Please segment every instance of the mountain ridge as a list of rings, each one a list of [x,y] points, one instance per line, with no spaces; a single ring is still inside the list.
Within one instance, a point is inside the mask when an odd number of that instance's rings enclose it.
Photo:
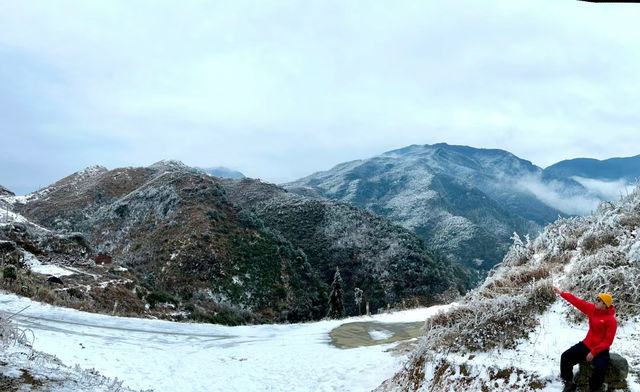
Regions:
[[[631,183],[636,183],[640,175],[640,155],[629,157],[618,157],[601,160],[590,158],[578,158],[560,161],[546,168],[545,172],[560,176],[571,177],[575,176],[589,178],[605,180],[618,180],[623,179]]]
[[[507,151],[494,149],[477,149],[466,146],[454,146],[441,143],[434,145],[414,145],[390,151],[369,159],[352,161],[337,165],[330,170],[316,173],[284,185],[288,190],[311,196],[319,196],[350,203],[385,217],[414,231],[427,241],[456,260],[470,267],[483,265],[482,269],[489,269],[500,260],[508,248],[509,238],[514,231],[534,235],[541,226],[565,214],[537,199],[534,193],[519,184],[527,175],[541,180],[543,171],[528,161],[521,160]],[[456,244],[450,241],[464,233],[468,241]],[[569,186],[582,190],[581,184],[567,180]],[[513,191],[504,193],[505,183]]]
[[[365,291],[373,311],[398,304],[403,300],[432,303],[452,285],[456,291],[468,288],[443,260],[435,259],[415,235],[380,218],[341,203],[317,201],[291,194],[273,184],[263,184],[255,180],[232,181],[213,177],[176,161],[162,161],[148,167],[108,169],[101,167],[91,167],[72,174],[26,197],[5,197],[16,219],[1,226],[0,239],[12,242],[1,250],[17,267],[17,280],[3,282],[14,292],[19,291],[22,283],[30,288],[22,294],[36,295],[46,277],[38,273],[26,274],[30,267],[19,260],[39,258],[39,262],[106,276],[103,263],[122,278],[112,279],[115,298],[102,295],[99,288],[102,280],[94,284],[77,280],[77,274],[65,279],[78,285],[86,285],[86,293],[73,291],[76,299],[68,297],[69,287],[51,293],[47,300],[80,306],[95,302],[102,311],[111,307],[127,314],[149,314],[229,324],[320,319],[327,314],[328,271],[340,266],[347,281],[348,309],[352,315],[358,313],[350,299],[356,286]],[[360,232],[359,241],[346,240],[350,234],[344,227],[352,227]],[[65,247],[52,249],[46,236],[62,241]],[[408,272],[412,275],[409,285],[400,281]],[[394,240],[411,246],[396,246]],[[296,219],[301,213],[310,220]],[[262,215],[256,203],[265,208]]]

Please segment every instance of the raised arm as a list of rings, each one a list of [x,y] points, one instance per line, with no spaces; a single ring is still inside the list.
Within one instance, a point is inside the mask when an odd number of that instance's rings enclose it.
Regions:
[[[590,315],[595,309],[595,304],[590,303],[583,300],[567,292],[562,292],[554,286],[553,288],[554,292],[559,295],[570,303],[586,315]]]

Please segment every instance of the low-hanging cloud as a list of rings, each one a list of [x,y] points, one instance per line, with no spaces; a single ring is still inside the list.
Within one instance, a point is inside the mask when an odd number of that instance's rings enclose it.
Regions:
[[[532,193],[540,200],[546,204],[564,213],[571,215],[586,215],[595,210],[602,199],[593,193],[584,188],[585,193],[580,193],[580,189],[577,185],[572,188],[569,184],[558,181],[550,181],[546,182],[539,176],[528,176],[517,180],[517,187],[523,191]]]
[[[608,200],[612,201],[628,195],[632,192],[635,186],[624,179],[612,180],[601,180],[576,176],[573,176],[572,179],[578,182],[592,193],[599,196],[603,200]]]

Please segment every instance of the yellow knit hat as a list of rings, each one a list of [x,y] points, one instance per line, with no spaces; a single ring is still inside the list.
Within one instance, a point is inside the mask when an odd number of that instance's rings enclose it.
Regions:
[[[610,307],[612,303],[612,296],[609,294],[605,293],[602,293],[598,294],[598,296],[603,302],[607,307]]]

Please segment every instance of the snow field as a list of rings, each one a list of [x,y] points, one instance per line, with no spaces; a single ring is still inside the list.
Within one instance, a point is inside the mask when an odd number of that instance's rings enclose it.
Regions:
[[[57,356],[68,366],[78,365],[85,369],[94,368],[107,377],[121,379],[129,388],[171,392],[213,391],[370,391],[399,370],[406,358],[387,352],[394,344],[345,349],[336,348],[330,345],[329,332],[342,324],[355,321],[408,322],[421,321],[447,306],[425,308],[391,314],[298,324],[227,327],[218,325],[174,323],[165,321],[114,317],[81,312],[71,309],[53,307],[10,294],[0,293],[0,306],[5,313],[14,313],[29,305],[29,308],[15,317],[13,322],[20,327],[32,329],[35,336],[34,349]]]

